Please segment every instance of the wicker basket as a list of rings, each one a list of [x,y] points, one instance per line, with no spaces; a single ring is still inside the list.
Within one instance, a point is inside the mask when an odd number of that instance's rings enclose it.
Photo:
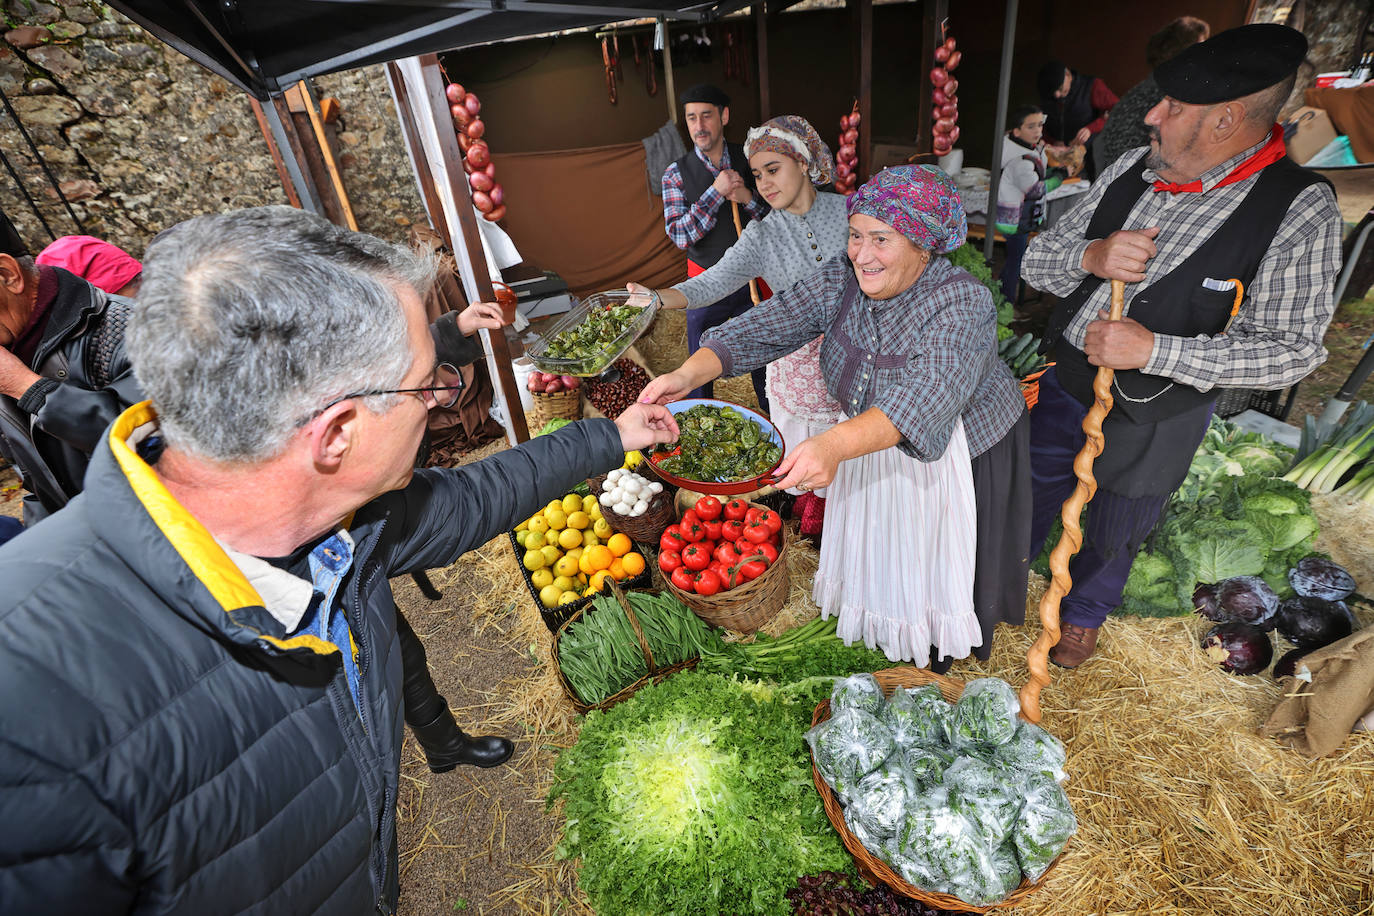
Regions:
[[[582,392],[580,388],[569,391],[565,390],[551,394],[531,392],[533,406],[527,415],[527,424],[533,433],[553,419],[562,419],[575,420],[581,418],[582,408]]]
[[[788,565],[790,532],[785,524],[781,530],[781,541],[777,560],[760,576],[735,588],[707,596],[681,590],[665,579],[667,590],[690,608],[702,619],[712,625],[746,634],[754,633],[775,617],[786,603],[791,587]],[[764,509],[756,503],[749,504]]]
[[[519,568],[535,605],[549,630],[554,632],[578,611],[586,607],[592,600],[591,596],[580,598],[576,601],[550,609],[545,607],[539,597],[539,590],[534,586],[531,573],[523,565],[524,549],[520,547],[514,531],[509,531],[508,535]],[[646,557],[646,568],[640,574],[625,581],[622,587],[636,589],[647,588],[653,583],[648,557],[641,545],[635,543],[631,549]]]
[[[1024,879],[1019,887],[999,903],[981,906],[968,903],[952,895],[922,889],[908,883],[887,863],[869,851],[846,827],[840,801],[815,767],[813,757],[813,780],[821,797],[825,813],[853,858],[861,875],[872,884],[884,884],[897,893],[938,909],[981,914],[1018,904],[1040,887],[1062,858],[1062,854],[1054,860],[1039,881],[1033,883]],[[874,672],[874,676],[889,698],[897,687],[912,688],[929,684],[935,685],[948,702],[954,703],[962,693],[964,685],[960,681],[910,666],[901,666]],[[830,718],[830,700],[823,700],[815,709],[812,720],[812,727]]]
[[[633,539],[651,545],[657,545],[660,536],[666,527],[675,521],[674,501],[675,487],[662,481],[650,468],[646,460],[633,472],[652,481],[661,482],[664,489],[651,500],[645,514],[635,517],[621,515],[605,505],[600,506],[602,513],[613,528],[628,535]],[[607,475],[603,474],[587,479],[587,484],[592,494],[599,498]]]
[[[570,625],[584,616],[590,608],[590,601],[584,604],[558,628],[553,637],[551,659],[558,681],[572,705],[581,714],[594,709],[605,710],[628,698],[641,688],[651,683],[657,683],[673,673],[695,667],[700,661],[699,657],[691,657],[668,667],[660,668],[656,664],[641,627],[623,590],[612,581],[608,580],[612,595],[617,599],[638,639],[639,647],[648,668],[647,674],[599,703],[588,704],[579,697],[565,676],[559,664],[559,647],[561,638]]]

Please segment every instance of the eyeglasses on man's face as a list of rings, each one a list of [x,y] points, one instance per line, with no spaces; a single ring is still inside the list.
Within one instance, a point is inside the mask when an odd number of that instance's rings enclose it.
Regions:
[[[449,408],[456,404],[464,387],[464,382],[460,371],[450,363],[440,363],[436,367],[427,384],[421,387],[396,389],[370,389],[351,392],[333,399],[321,407],[314,416],[345,400],[393,394],[409,394],[418,397],[427,409],[440,408]]]

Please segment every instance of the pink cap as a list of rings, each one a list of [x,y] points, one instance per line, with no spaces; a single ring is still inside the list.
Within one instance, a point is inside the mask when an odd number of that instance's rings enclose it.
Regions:
[[[35,259],[37,264],[62,268],[84,279],[107,293],[116,293],[140,275],[142,270],[140,262],[115,245],[90,236],[73,235],[59,238],[42,250]]]

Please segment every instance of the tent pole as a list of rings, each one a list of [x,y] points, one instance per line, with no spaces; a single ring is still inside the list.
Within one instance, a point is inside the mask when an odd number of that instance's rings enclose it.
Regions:
[[[1018,0],[1007,0],[1004,23],[1002,49],[997,98],[995,133],[992,152],[984,244],[984,256],[987,263],[992,263],[996,234],[996,210],[1000,180],[1003,142],[1005,138],[1004,126],[1006,121],[1018,8]]]
[[[942,25],[947,16],[947,0],[923,0],[924,11],[920,58],[916,68],[920,89],[915,137],[917,151],[924,154],[921,162],[934,162],[933,143],[933,102],[927,69],[934,67],[934,50],[944,40]]]
[[[261,107],[275,145],[282,153],[281,159],[300,208],[328,218],[320,193],[306,164],[305,153],[287,102],[282,93],[273,93],[269,104]],[[287,190],[289,198],[293,191]]]
[[[663,38],[664,81],[666,98],[671,122],[676,125],[679,121],[677,102],[673,70],[673,65],[670,36],[666,18],[659,17],[658,26]]]
[[[771,110],[769,75],[769,51],[766,20],[766,0],[757,0],[753,7],[756,30],[756,49],[758,76],[759,114],[760,123],[769,119]]]

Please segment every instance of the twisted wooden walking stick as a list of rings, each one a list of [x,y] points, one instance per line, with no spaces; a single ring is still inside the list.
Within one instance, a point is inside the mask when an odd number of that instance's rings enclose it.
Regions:
[[[1081,549],[1083,537],[1079,521],[1083,508],[1095,495],[1097,483],[1092,474],[1092,465],[1104,448],[1102,423],[1115,402],[1111,393],[1114,370],[1104,366],[1098,368],[1094,383],[1095,402],[1081,424],[1087,439],[1074,461],[1073,468],[1078,480],[1075,490],[1064,503],[1061,511],[1062,533],[1049,558],[1051,581],[1040,603],[1039,610],[1042,630],[1027,654],[1029,679],[1020,692],[1021,715],[1029,722],[1038,724],[1042,717],[1039,699],[1041,690],[1051,682],[1048,666],[1050,651],[1060,640],[1060,602],[1073,584],[1068,569],[1069,559]],[[1124,307],[1124,283],[1114,279],[1111,283],[1110,320],[1121,320]]]
[[[740,215],[739,204],[732,200],[732,214],[737,237],[742,234],[742,224]],[[749,287],[752,303],[757,306],[761,301],[758,287],[757,280],[751,278],[749,282]]]

